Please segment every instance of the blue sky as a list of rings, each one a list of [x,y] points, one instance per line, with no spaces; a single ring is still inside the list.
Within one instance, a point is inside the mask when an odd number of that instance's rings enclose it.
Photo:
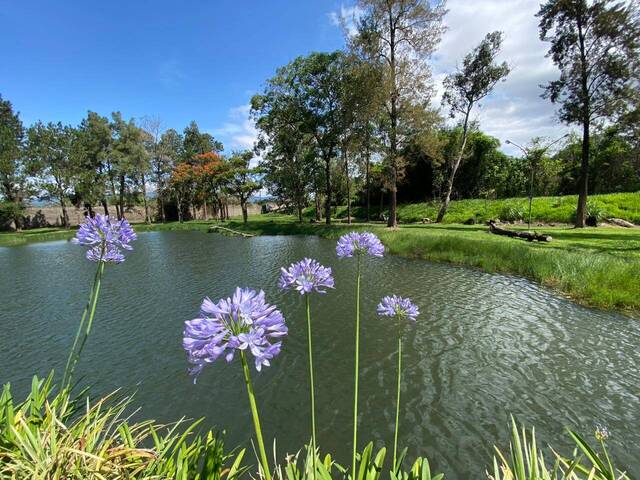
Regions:
[[[0,93],[12,102],[26,124],[39,120],[77,124],[89,109],[105,114],[118,109],[128,118],[159,114],[165,126],[182,129],[192,119],[207,131],[220,130],[218,136],[228,136],[248,100],[274,72],[276,67],[310,51],[336,49],[344,45],[341,33],[327,15],[337,6],[328,1],[101,1],[43,1],[39,2],[4,0],[0,2],[0,47],[3,51],[0,66]]]
[[[314,51],[339,49],[344,45],[343,34],[336,19],[354,14],[352,2],[335,0],[201,1],[54,1],[0,0],[0,94],[12,102],[26,125],[39,120],[77,124],[90,109],[105,115],[118,109],[126,117],[159,116],[165,128],[183,129],[189,121],[196,120],[201,127],[223,141],[227,150],[250,147],[256,131],[248,118],[248,102],[252,94],[258,92],[277,67],[300,55]],[[488,31],[499,29],[505,32],[504,58],[515,68],[506,83],[500,85],[477,114],[481,127],[503,141],[508,138],[522,144],[535,135],[555,136],[563,130],[555,121],[553,106],[539,98],[539,84],[558,75],[553,66],[544,56],[547,46],[538,40],[535,13],[538,7],[538,0],[449,0],[446,23],[449,28],[432,63],[436,88],[439,93],[442,79]]]

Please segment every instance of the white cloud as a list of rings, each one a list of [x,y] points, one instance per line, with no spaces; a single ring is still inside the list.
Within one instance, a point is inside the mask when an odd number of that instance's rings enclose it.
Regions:
[[[213,129],[212,134],[217,138],[222,141],[225,147],[225,151],[230,152],[236,150],[252,149],[257,137],[257,132],[254,122],[249,116],[250,108],[250,104],[246,104],[229,109],[228,120],[221,127]]]
[[[539,40],[538,21],[535,15],[539,8],[539,2],[535,0],[449,0],[446,5],[449,11],[445,18],[445,23],[448,29],[437,52],[433,56],[431,63],[436,90],[435,102],[439,104],[442,94],[442,81],[447,73],[452,72],[467,53],[479,43],[487,33],[497,30],[504,32],[504,43],[499,61],[506,60],[512,69],[506,81],[498,84],[493,94],[485,99],[475,115],[482,129],[502,142],[502,150],[511,154],[520,154],[518,149],[505,143],[507,139],[522,145],[527,144],[533,137],[540,136],[555,139],[570,130],[559,122],[555,114],[556,107],[548,101],[539,97],[543,90],[538,86],[558,77],[558,72],[551,60],[545,57],[549,45]],[[339,12],[331,12],[330,17],[333,24],[342,25],[340,19],[354,18],[350,7],[342,6]]]
[[[332,11],[327,15],[333,25],[344,29],[348,36],[352,37],[357,33],[356,24],[357,21],[363,13],[362,9],[356,5],[348,6],[341,5],[339,12]]]
[[[493,94],[485,99],[475,116],[484,131],[500,140],[504,151],[513,154],[520,154],[517,148],[504,144],[507,139],[525,146],[533,137],[540,136],[555,139],[568,131],[567,127],[559,123],[555,114],[555,106],[540,96],[542,89],[538,86],[558,77],[558,71],[549,58],[544,57],[550,45],[539,40],[538,22],[535,16],[539,8],[539,2],[531,0],[487,0],[480,2],[473,0],[450,0],[447,5],[449,12],[444,20],[448,29],[433,60],[434,77],[438,83],[438,102],[442,93],[442,80],[446,74],[454,70],[465,54],[477,45],[487,33],[496,30],[504,31],[504,41],[500,59],[508,62],[512,69],[506,81],[498,84]]]

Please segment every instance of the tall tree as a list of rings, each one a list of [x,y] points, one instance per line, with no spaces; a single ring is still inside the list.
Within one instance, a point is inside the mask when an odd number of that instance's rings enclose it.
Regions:
[[[262,171],[259,167],[251,167],[250,163],[254,153],[248,149],[247,151],[234,153],[228,162],[229,166],[228,175],[227,190],[233,195],[237,197],[240,203],[244,223],[248,222],[248,210],[247,205],[251,196],[261,188],[261,183],[260,179]]]
[[[310,193],[313,189],[316,172],[316,166],[313,139],[301,129],[301,117],[293,99],[279,89],[271,88],[266,91],[264,95],[257,95],[252,98],[251,113],[256,122],[258,133],[256,148],[263,158],[262,167],[265,173],[263,181],[269,192],[284,205],[296,209],[299,223],[303,221],[303,209],[309,202]]]
[[[62,212],[62,223],[65,228],[70,228],[70,223],[67,208],[68,199],[77,184],[80,172],[79,166],[75,152],[74,145],[78,137],[77,131],[72,127],[63,125],[59,122],[45,125],[38,121],[28,129],[27,134],[28,141],[27,146],[27,154],[29,165],[29,172],[37,177],[40,187],[44,189],[48,195],[58,199]]]
[[[78,130],[78,141],[76,145],[76,150],[81,172],[76,191],[77,200],[83,202],[88,211],[89,215],[93,215],[93,206],[97,201],[102,204],[105,215],[109,215],[109,209],[106,194],[107,164],[106,160],[112,139],[111,127],[108,119],[94,112],[89,111],[86,118],[82,120]]]
[[[276,106],[277,111],[291,117],[288,123],[300,129],[304,139],[312,139],[316,154],[324,164],[325,214],[327,224],[331,223],[331,206],[334,188],[331,175],[333,162],[337,156],[340,137],[343,127],[342,119],[343,109],[342,83],[344,79],[345,56],[343,52],[338,51],[330,53],[313,53],[305,57],[299,57],[287,65],[279,69],[274,77],[268,81],[264,94],[253,98],[253,103],[258,116],[266,114],[278,101],[287,106]],[[260,113],[260,109],[264,109],[264,113]]]
[[[385,137],[387,149],[385,162],[389,171],[389,187],[391,195],[388,226],[397,226],[397,192],[398,182],[403,173],[404,165],[400,153],[407,139],[404,130],[407,123],[411,123],[413,108],[416,104],[427,105],[433,93],[430,70],[426,62],[437,46],[444,30],[442,20],[446,12],[444,2],[423,0],[360,0],[359,5],[364,13],[357,23],[357,34],[351,42],[354,49],[365,51],[369,58],[376,58],[384,68],[384,76],[381,84],[385,91],[384,97],[387,120],[384,125]]]
[[[223,150],[223,146],[221,142],[215,140],[213,136],[207,133],[200,132],[197,122],[193,121],[184,129],[183,136],[183,146],[182,150],[183,156],[183,161],[192,162],[195,155],[211,152],[219,152]]]
[[[128,183],[136,183],[136,179],[140,173],[148,171],[150,167],[147,154],[144,147],[142,130],[136,125],[134,120],[124,121],[120,113],[115,111],[112,115],[112,128],[113,136],[109,156],[109,166],[110,180],[113,188],[114,179],[117,186],[117,213],[119,219],[125,218],[125,196],[127,192]],[[146,209],[146,188],[143,184],[143,196]],[[115,187],[113,191],[115,197]]]
[[[492,91],[498,82],[505,79],[509,72],[509,68],[506,62],[498,64],[496,58],[500,51],[502,40],[502,32],[495,31],[486,35],[479,45],[471,52],[465,56],[462,67],[445,78],[444,87],[443,104],[449,105],[451,118],[462,115],[462,131],[458,150],[455,156],[450,158],[448,176],[440,210],[437,219],[438,223],[442,221],[447,211],[453,189],[456,174],[464,157],[469,131],[469,120],[473,108]]]
[[[3,100],[0,94],[0,194],[6,203],[3,208],[7,217],[14,222],[16,230],[20,230],[22,226],[22,212],[26,186],[26,172],[23,155],[24,128],[17,112],[14,113],[12,105],[8,100]]]
[[[640,24],[635,3],[609,0],[549,0],[542,5],[537,15],[539,19],[540,38],[551,43],[548,54],[560,71],[560,79],[547,83],[543,97],[560,106],[558,113],[561,120],[568,124],[582,125],[581,163],[578,184],[579,193],[575,226],[582,229],[585,225],[589,178],[591,128],[595,121],[611,119],[627,108],[630,94],[638,75],[640,46]]]
[[[160,144],[162,132],[162,122],[159,117],[147,116],[142,118],[139,123],[140,127],[143,131],[143,141],[149,162],[148,166],[152,181],[157,179],[155,175],[157,171],[157,167],[161,161],[161,153]],[[146,184],[148,177],[143,170],[140,178],[143,189],[143,196],[145,199],[145,222],[151,223],[151,217],[146,199]],[[156,180],[156,198],[158,206],[159,214],[161,221],[164,221],[161,207],[160,191],[161,185]]]
[[[157,156],[152,157],[152,167],[156,185],[156,195],[158,203],[158,209],[160,220],[165,222],[165,202],[167,194],[168,182],[174,167],[180,160],[183,156],[182,152],[183,140],[181,135],[175,129],[168,129],[161,135],[158,147],[159,151]]]

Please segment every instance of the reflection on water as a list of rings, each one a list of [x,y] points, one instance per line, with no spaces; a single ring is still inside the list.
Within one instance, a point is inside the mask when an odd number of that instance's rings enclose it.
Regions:
[[[397,257],[369,260],[364,267],[360,437],[391,446],[393,433],[397,323],[375,317],[375,307],[381,296],[394,293],[411,297],[420,308],[418,323],[401,325],[405,340],[403,402],[400,439],[411,455],[427,454],[434,468],[446,472],[450,478],[479,478],[491,460],[493,443],[508,446],[508,414],[536,427],[541,443],[567,449],[564,426],[571,426],[589,437],[596,423],[608,425],[619,463],[640,475],[640,374],[640,325],[632,319],[580,307],[522,279]],[[316,366],[319,446],[347,464],[350,457],[354,311],[353,262],[335,258],[334,242],[313,237],[265,237],[242,239],[192,232],[153,232],[141,234],[125,264],[107,267],[95,328],[77,371],[101,393],[123,386],[136,391],[137,403],[143,407],[141,415],[165,421],[206,416],[208,425],[226,430],[229,445],[247,442],[252,428],[239,366],[221,363],[205,369],[196,386],[188,376],[181,344],[182,322],[195,316],[203,296],[228,296],[236,285],[265,289],[269,302],[279,304],[291,329],[281,355],[261,374],[255,374],[256,392],[267,438],[277,436],[279,455],[299,449],[310,435],[308,423],[305,324],[302,299],[297,294],[280,292],[276,286],[280,267],[309,255],[334,268],[337,289],[312,301]],[[94,266],[85,261],[81,249],[64,241],[0,249],[0,382],[11,381],[21,396],[27,390],[32,373],[46,374],[51,368],[61,371],[93,277]]]

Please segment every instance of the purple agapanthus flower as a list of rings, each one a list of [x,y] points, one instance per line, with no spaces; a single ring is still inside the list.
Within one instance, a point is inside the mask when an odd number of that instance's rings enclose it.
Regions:
[[[270,343],[270,340],[286,336],[287,329],[283,315],[275,306],[266,303],[264,292],[250,289],[237,287],[231,298],[220,299],[218,303],[212,302],[209,298],[205,298],[201,306],[200,317],[185,322],[183,348],[187,351],[188,359],[192,366],[189,370],[190,374],[197,375],[208,364],[223,356],[227,362],[233,361],[235,350],[249,350],[255,359],[255,367],[259,372],[263,366],[270,366],[270,360],[280,353],[281,342]]]
[[[378,257],[382,257],[384,252],[384,246],[377,236],[369,232],[352,232],[341,236],[337,243],[336,250],[338,257],[352,257],[358,255],[368,255]]]
[[[334,281],[331,268],[323,266],[313,259],[306,258],[298,262],[292,263],[288,269],[281,268],[281,276],[279,280],[279,287],[284,290],[294,289],[303,295],[315,291],[322,294],[326,293],[326,288],[334,288]]]
[[[377,307],[378,315],[392,317],[407,319],[416,321],[416,318],[419,314],[419,310],[417,306],[412,303],[410,299],[394,295],[384,297]]]
[[[132,250],[131,242],[136,240],[137,236],[128,222],[124,219],[120,220],[116,220],[106,215],[97,214],[94,218],[86,217],[85,221],[81,224],[72,242],[76,244],[90,247],[86,254],[86,258],[95,262],[99,262],[122,263],[125,258],[121,250]]]

